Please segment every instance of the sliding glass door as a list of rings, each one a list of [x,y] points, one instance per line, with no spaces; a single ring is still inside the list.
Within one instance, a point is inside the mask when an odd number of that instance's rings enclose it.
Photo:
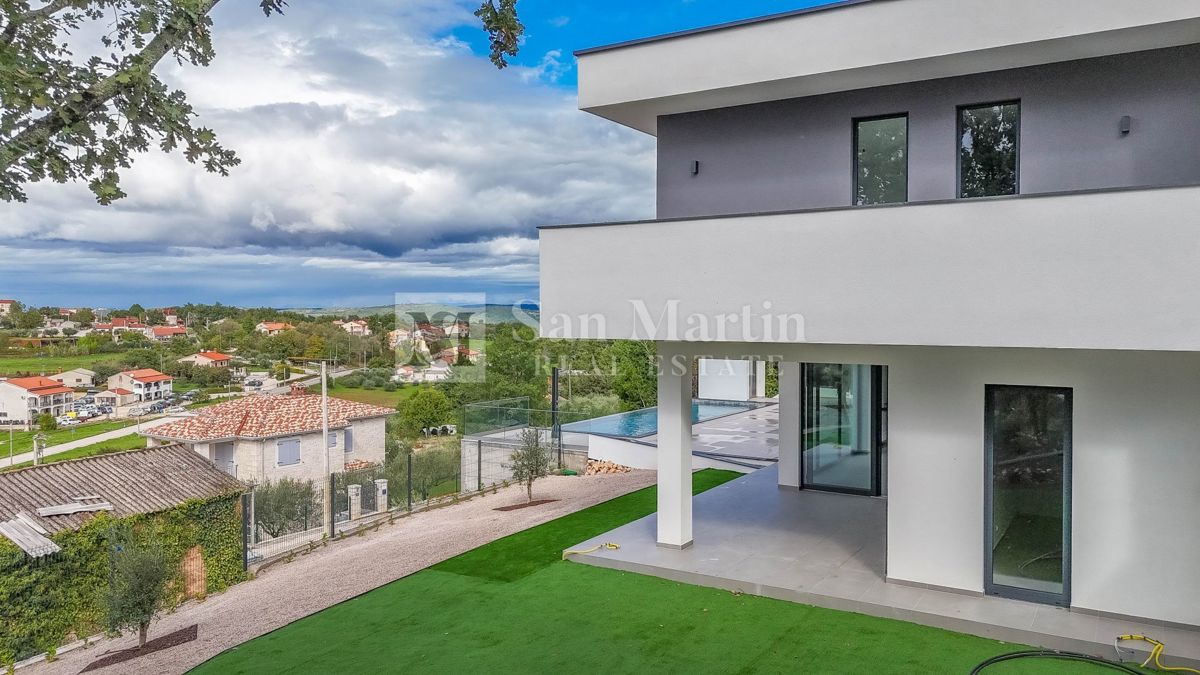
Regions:
[[[883,401],[885,367],[851,364],[804,364],[802,487],[872,495],[880,494],[880,461],[883,445],[885,420]]]
[[[1070,515],[1072,419],[1072,390],[1060,388],[989,385],[986,389],[985,437],[986,453],[985,591],[990,594],[1067,606],[1070,599]]]

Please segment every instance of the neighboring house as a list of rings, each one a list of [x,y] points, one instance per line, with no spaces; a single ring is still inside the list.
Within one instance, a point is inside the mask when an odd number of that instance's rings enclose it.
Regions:
[[[0,569],[0,587],[7,589],[0,623],[8,664],[75,640],[74,636],[93,635],[105,631],[102,591],[109,584],[111,546],[108,536],[127,532],[167,538],[171,565],[179,565],[178,585],[173,585],[172,600],[208,596],[245,579],[242,535],[244,528],[241,498],[247,487],[186,448],[175,445],[62,461],[0,473],[0,555],[6,562]],[[69,603],[48,600],[69,597]]]
[[[232,356],[213,351],[202,351],[195,354],[176,359],[178,363],[190,363],[197,366],[228,368],[232,362]]]
[[[93,331],[100,333],[109,333],[116,335],[128,331],[135,331],[145,333],[148,326],[135,317],[115,317],[111,321],[105,322],[93,323]]]
[[[691,388],[695,358],[779,360],[779,488],[843,493],[826,500],[831,513],[848,513],[856,501],[881,497],[878,584],[895,595],[901,585],[1020,600],[987,605],[1031,616],[1028,602],[1069,607],[1054,620],[1088,613],[1200,627],[1200,539],[1194,535],[1200,506],[1200,327],[1196,221],[1200,208],[1200,3],[1184,0],[1141,3],[1083,0],[1017,3],[1011,11],[984,0],[856,1],[579,53],[579,106],[623,126],[657,137],[657,218],[651,221],[542,227],[540,234],[541,327],[543,337],[655,341],[661,364],[657,396],[658,545],[675,549],[693,547]],[[712,554],[712,542],[695,536],[695,555]],[[754,513],[729,514],[752,529]],[[774,572],[784,581],[796,575],[781,563]]]
[[[74,395],[71,388],[56,380],[41,376],[0,379],[0,424],[13,425],[29,425],[35,423],[40,414],[50,414],[56,417],[68,411]]]
[[[145,329],[144,334],[149,338],[161,342],[168,342],[176,337],[187,337],[187,328],[180,326],[153,326]]]
[[[15,306],[17,301],[9,299],[0,299],[0,317],[8,316],[12,311]]]
[[[104,405],[113,407],[114,409],[121,408],[132,405],[140,401],[138,394],[131,390],[120,387],[115,387],[96,394],[94,398],[98,405]]]
[[[285,322],[261,322],[254,327],[257,332],[265,334],[269,336],[273,336],[285,331],[294,329],[294,326]]]
[[[409,341],[412,337],[412,332],[403,328],[398,328],[388,332],[388,343],[390,348],[395,349],[402,343]]]
[[[360,319],[348,321],[334,320],[333,325],[340,328],[349,334],[363,337],[370,336],[372,333],[367,321]]]
[[[437,359],[427,367],[418,371],[415,376],[419,381],[428,382],[442,382],[449,379],[452,371],[451,365],[443,360]]]
[[[153,369],[146,368],[126,371],[114,375],[109,378],[107,384],[109,390],[123,389],[131,391],[135,394],[137,403],[164,399],[172,394],[172,377]]]
[[[147,430],[143,435],[161,442],[182,442],[240,479],[257,482],[287,478],[317,481],[327,474],[322,439],[322,404],[320,395],[301,393],[281,395],[257,394],[199,409],[196,415]],[[329,471],[341,472],[347,462],[358,460],[382,464],[385,456],[385,419],[396,413],[393,409],[331,397],[328,401],[330,434],[328,447]]]
[[[437,356],[438,359],[448,364],[453,364],[458,363],[460,358],[472,364],[477,363],[481,354],[478,350],[471,349],[465,346],[455,347],[443,349]]]
[[[49,377],[67,386],[75,388],[90,387],[95,384],[96,372],[83,368],[78,368],[49,376]]]

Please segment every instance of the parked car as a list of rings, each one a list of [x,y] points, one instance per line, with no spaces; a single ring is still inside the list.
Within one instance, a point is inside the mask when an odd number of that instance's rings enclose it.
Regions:
[[[79,419],[64,415],[56,418],[56,423],[60,426],[66,427],[79,425],[81,423]]]
[[[114,410],[112,406],[105,405],[99,407],[98,410],[103,414],[113,414]]]
[[[165,412],[174,414],[175,413],[181,413],[186,412],[186,408],[177,405],[167,408]]]
[[[133,406],[128,409],[127,414],[133,417],[139,417],[145,415],[149,412],[147,408],[143,406]]]

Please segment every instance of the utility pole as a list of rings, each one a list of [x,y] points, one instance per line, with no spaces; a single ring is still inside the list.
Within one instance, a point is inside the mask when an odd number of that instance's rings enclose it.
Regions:
[[[333,514],[333,492],[331,482],[330,460],[329,453],[329,428],[327,378],[327,363],[322,359],[321,366],[321,397],[322,419],[323,470],[323,522],[327,530],[327,536],[332,539],[334,535]]]

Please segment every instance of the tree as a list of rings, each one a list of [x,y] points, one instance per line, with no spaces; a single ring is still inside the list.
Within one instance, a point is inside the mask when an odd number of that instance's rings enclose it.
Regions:
[[[318,335],[312,335],[307,340],[304,352],[304,358],[311,359],[319,359],[324,357],[326,350],[326,343],[324,338]]]
[[[47,432],[56,430],[58,426],[56,419],[51,413],[42,413],[37,416],[37,424],[40,431]]]
[[[25,185],[48,179],[58,182],[85,180],[101,205],[126,196],[119,186],[119,171],[129,167],[135,154],[148,151],[153,143],[166,153],[181,148],[185,159],[223,177],[240,162],[233,151],[220,145],[213,130],[193,124],[195,114],[183,91],[169,89],[152,71],[168,55],[182,65],[207,66],[215,56],[210,13],[220,0],[51,0],[33,9],[27,0],[3,0],[0,18],[0,187],[0,200],[26,201]],[[492,63],[502,69],[519,48],[523,27],[517,18],[516,0],[485,1],[476,13],[490,37]],[[100,44],[85,45],[85,51],[98,54],[85,60],[76,57],[68,36],[98,35]],[[281,14],[287,0],[259,0],[264,15]]]
[[[631,410],[655,406],[657,399],[657,374],[655,370],[656,352],[653,342],[635,341],[619,341],[612,347],[616,371],[612,384],[614,391],[621,399],[626,408]]]
[[[254,489],[254,516],[257,526],[270,537],[277,537],[293,532],[307,530],[314,521],[319,522],[322,513],[320,505],[316,501],[317,495],[312,481],[306,481],[285,478],[272,482],[265,482]]]
[[[167,596],[168,586],[174,576],[174,567],[162,549],[153,545],[140,545],[127,541],[123,545],[115,546],[111,555],[109,587],[104,595],[108,626],[115,631],[130,628],[137,628],[139,633],[139,647],[145,647],[149,624],[163,610]]]
[[[453,408],[449,399],[442,392],[432,388],[422,387],[414,395],[403,400],[397,406],[400,416],[399,428],[408,436],[417,436],[426,428],[439,426],[448,422],[452,418]]]
[[[95,314],[93,310],[89,308],[80,308],[69,317],[74,321],[81,324],[92,324],[95,320]]]
[[[542,442],[540,429],[532,428],[526,428],[520,433],[521,444],[510,456],[510,463],[507,467],[512,473],[514,480],[519,483],[525,483],[528,501],[532,502],[532,487],[536,479],[548,475],[549,471],[550,457],[549,447]]]
[[[287,361],[280,361],[273,366],[273,375],[274,379],[280,382],[283,382],[290,378],[290,370]]]

